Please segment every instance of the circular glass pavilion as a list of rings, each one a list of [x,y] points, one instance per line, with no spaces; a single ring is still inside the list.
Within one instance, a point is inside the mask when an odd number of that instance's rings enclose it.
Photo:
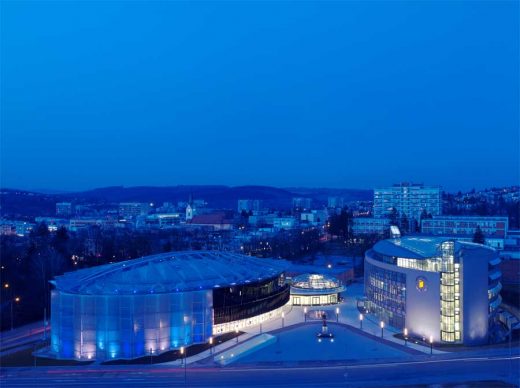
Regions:
[[[291,305],[312,306],[318,306],[334,304],[338,303],[339,299],[339,293],[345,290],[345,288],[341,281],[331,276],[319,274],[303,274],[294,278],[291,287]]]

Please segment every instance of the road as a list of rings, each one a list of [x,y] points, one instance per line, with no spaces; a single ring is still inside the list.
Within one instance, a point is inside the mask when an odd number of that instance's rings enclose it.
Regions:
[[[159,387],[259,387],[263,386],[280,387],[374,387],[411,384],[420,384],[451,383],[484,380],[506,380],[519,383],[520,356],[511,358],[499,356],[494,358],[481,357],[450,359],[427,359],[420,361],[400,362],[394,363],[299,367],[235,367],[221,368],[209,367],[187,368],[186,373],[183,369],[164,366],[91,366],[79,369],[71,367],[11,368],[2,368],[1,373],[0,386],[5,387],[75,387],[86,386],[109,387],[117,386],[154,388]],[[485,386],[492,388],[491,384]]]

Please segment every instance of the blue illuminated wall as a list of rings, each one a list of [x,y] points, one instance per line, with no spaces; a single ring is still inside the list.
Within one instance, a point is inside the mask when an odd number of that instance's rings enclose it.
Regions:
[[[167,351],[191,344],[207,342],[212,334],[212,290],[162,294],[128,295],[86,295],[65,293],[55,289],[51,296],[51,350],[58,358],[71,359],[128,359]]]

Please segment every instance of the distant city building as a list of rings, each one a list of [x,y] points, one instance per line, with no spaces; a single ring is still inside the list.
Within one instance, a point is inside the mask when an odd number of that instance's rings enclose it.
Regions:
[[[293,209],[300,211],[306,210],[310,210],[311,208],[312,202],[311,198],[297,197],[296,197],[292,199]]]
[[[64,219],[53,217],[35,217],[35,224],[39,224],[43,223],[47,225],[49,231],[56,231],[58,228],[63,227],[67,229],[69,229],[70,225],[70,220],[68,219]]]
[[[216,230],[231,230],[233,227],[233,222],[232,217],[225,212],[215,212],[206,214],[196,215],[187,223],[191,226],[207,229]]]
[[[238,199],[238,204],[237,209],[238,213],[242,213],[242,211],[244,211],[248,213],[254,211],[260,211],[262,206],[262,201],[260,200],[246,199],[240,199],[239,201]]]
[[[145,216],[141,216],[138,220],[136,227],[142,229],[161,229],[170,228],[174,226],[179,224],[181,219],[181,213],[167,213],[165,214],[154,214]]]
[[[77,231],[81,229],[86,228],[93,226],[99,226],[102,224],[102,220],[94,219],[80,218],[76,218],[78,219],[71,219],[69,225],[69,229],[72,231]]]
[[[433,216],[440,215],[442,212],[441,188],[437,186],[425,186],[422,184],[402,183],[387,187],[374,189],[374,199],[373,214],[375,218],[390,217],[393,208],[401,218],[404,214],[410,221],[415,220],[419,222],[423,212]]]
[[[7,220],[0,220],[0,235],[16,235],[22,237],[28,235],[33,229],[35,225],[31,223],[25,221]]]
[[[264,214],[262,213],[255,214],[256,212],[253,215],[249,216],[248,221],[249,224],[254,226],[258,226],[267,225],[272,226],[274,222],[274,219],[277,218],[277,215],[273,213]]]
[[[60,203],[56,203],[56,216],[62,216],[66,217],[72,215],[73,213],[73,207],[72,203],[68,202],[58,202]]]
[[[343,208],[345,205],[345,201],[343,197],[328,197],[328,208],[332,209],[339,208]]]
[[[486,245],[499,249],[504,249],[504,242],[508,232],[508,217],[458,216],[433,216],[433,219],[423,219],[421,223],[421,233],[427,235],[433,235],[454,236],[472,238],[479,227],[486,239]]]
[[[352,219],[352,233],[355,235],[365,235],[374,234],[383,235],[389,230],[390,226],[390,219],[386,218],[356,217]]]
[[[136,218],[138,216],[148,214],[151,206],[147,203],[128,202],[126,203],[119,203],[119,211],[118,213],[120,217],[128,219]]]
[[[190,202],[186,205],[185,214],[185,220],[187,221],[191,221],[193,218],[195,213],[195,209],[192,203]]]
[[[328,218],[328,212],[325,210],[312,210],[309,212],[304,212],[300,214],[300,220],[301,222],[305,222],[314,225],[324,225],[326,222]]]
[[[203,209],[207,206],[207,202],[203,200],[194,200],[192,195],[190,194],[188,201],[186,204],[185,213],[185,217],[186,221],[188,221],[192,220],[195,215],[202,213],[208,213],[209,208],[204,211],[200,211]]]
[[[291,229],[295,227],[296,225],[296,219],[293,217],[277,217],[273,219],[273,228],[278,229]]]
[[[365,254],[365,307],[380,320],[399,329],[407,328],[410,337],[431,338],[435,342],[475,345],[487,344],[490,332],[495,321],[497,310],[502,300],[500,293],[502,286],[501,282],[500,259],[496,250],[483,245],[451,240],[440,237],[434,238],[405,237],[382,240]]]

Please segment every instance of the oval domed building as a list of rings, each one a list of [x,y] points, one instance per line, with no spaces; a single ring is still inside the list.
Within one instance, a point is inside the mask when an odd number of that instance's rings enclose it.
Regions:
[[[211,336],[257,324],[280,314],[282,308],[290,299],[290,289],[285,283],[284,272],[287,264],[281,260],[260,259],[227,252],[199,251],[167,253],[75,271],[57,277],[51,282],[55,287],[51,295],[51,353],[55,358],[83,360],[130,359],[163,352],[194,344],[207,342]]]
[[[336,278],[328,275],[316,274],[303,274],[294,278],[291,285],[291,305],[312,306],[319,306],[339,303],[339,293],[343,292],[345,289],[344,285]]]

